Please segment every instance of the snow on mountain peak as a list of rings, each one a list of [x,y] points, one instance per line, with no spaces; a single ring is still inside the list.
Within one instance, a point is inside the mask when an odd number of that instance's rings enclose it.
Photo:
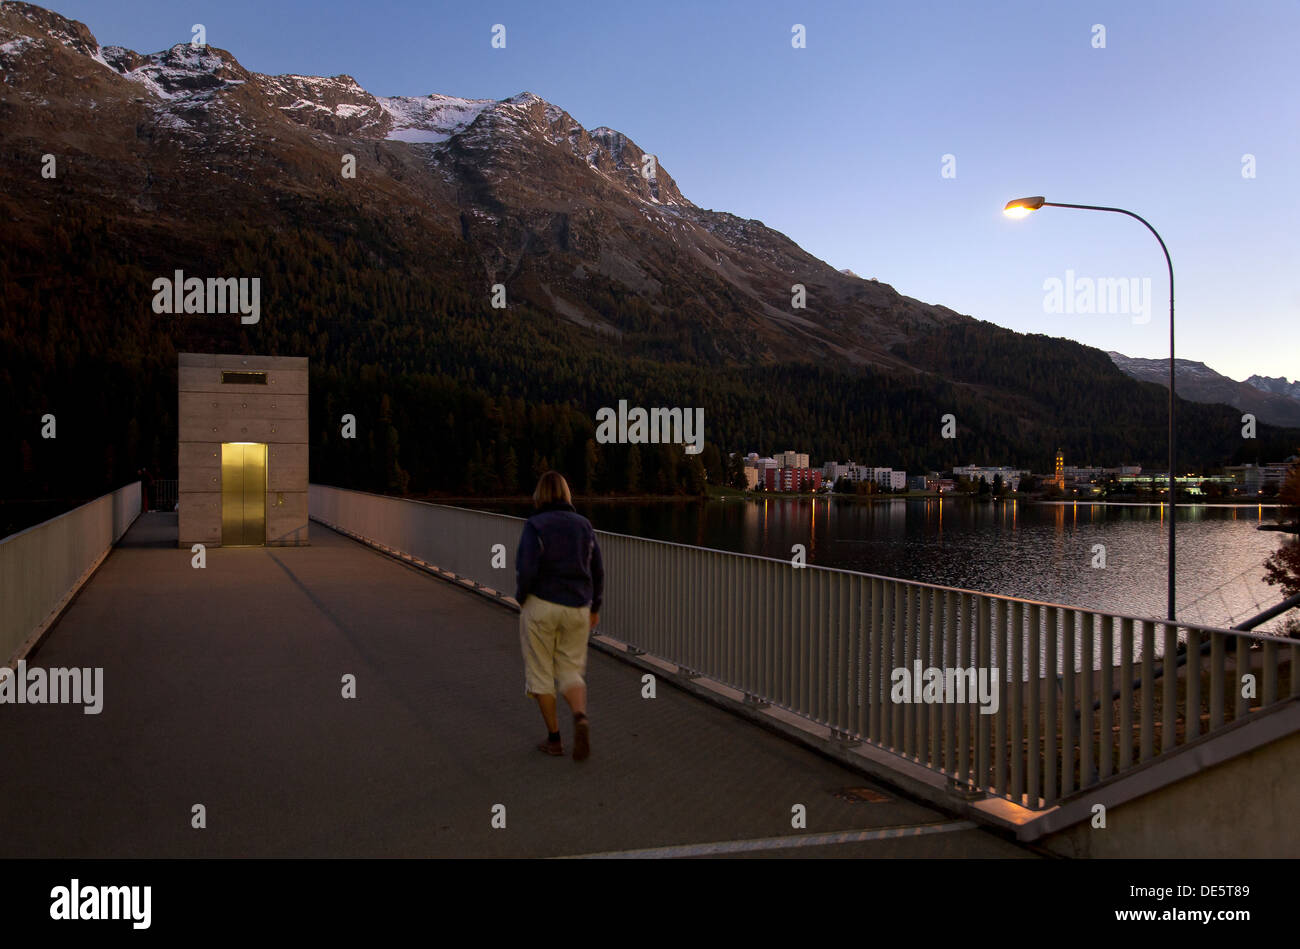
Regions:
[[[421,97],[379,97],[378,102],[392,120],[392,126],[386,138],[413,143],[435,144],[443,142],[470,125],[484,110],[496,104],[493,99],[467,99],[434,94]]]
[[[581,160],[589,170],[649,205],[671,208],[691,206],[655,157],[619,131],[603,126],[588,131],[567,112],[527,89],[503,99],[473,99],[444,95],[375,97],[349,75],[326,77],[291,74],[270,75],[248,72],[228,51],[181,42],[164,51],[143,55],[122,47],[101,47],[85,25],[30,4],[0,0],[0,12],[18,14],[26,23],[9,22],[15,30],[0,30],[0,62],[13,62],[55,42],[92,59],[142,90],[136,101],[147,102],[164,127],[200,136],[220,135],[247,142],[256,122],[245,125],[253,98],[229,99],[224,94],[232,87],[245,86],[260,93],[266,104],[297,124],[322,133],[353,138],[384,139],[416,145],[440,145],[455,138],[467,148],[492,150],[538,137]],[[221,123],[206,119],[220,112]]]
[[[128,79],[139,83],[162,99],[169,101],[183,99],[208,99],[217,91],[228,86],[241,84],[247,81],[247,73],[236,64],[232,66],[216,49],[205,46],[197,48],[188,43],[179,43],[167,50],[139,57],[139,65],[122,69],[122,74]]]

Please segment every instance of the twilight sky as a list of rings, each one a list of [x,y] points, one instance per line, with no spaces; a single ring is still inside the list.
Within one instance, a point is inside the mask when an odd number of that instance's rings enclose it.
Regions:
[[[999,213],[1009,198],[1041,194],[1054,201],[1127,207],[1159,229],[1172,254],[1177,284],[1178,353],[1231,376],[1300,376],[1300,136],[1297,112],[1300,5],[1292,0],[1083,2],[896,3],[666,0],[655,2],[435,2],[328,0],[43,0],[53,10],[86,23],[101,43],[152,52],[189,40],[193,23],[205,24],[209,44],[230,50],[246,68],[265,73],[350,74],[374,95],[447,95],[502,98],[527,89],[568,110],[582,125],[616,127],[654,155],[695,204],[762,220],[834,266],[888,282],[901,292],[1021,331],[1061,336],[1135,356],[1167,356],[1167,279],[1158,244],[1139,223],[1119,215],[1048,208],[1016,222]],[[1146,313],[1050,313],[1048,280],[1066,284],[1072,271],[1077,290],[1081,280],[1150,279]],[[506,49],[491,48],[492,26],[506,25]],[[806,27],[806,48],[792,48],[792,25]],[[1245,155],[1254,155],[1254,178],[1242,176]],[[1105,48],[1094,47],[1097,23],[1105,27]]]

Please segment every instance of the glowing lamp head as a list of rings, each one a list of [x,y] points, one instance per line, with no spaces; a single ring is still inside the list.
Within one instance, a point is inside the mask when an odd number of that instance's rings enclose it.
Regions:
[[[1008,202],[1004,209],[1004,214],[1013,218],[1023,218],[1033,211],[1040,209],[1046,201],[1042,195],[1017,199]]]

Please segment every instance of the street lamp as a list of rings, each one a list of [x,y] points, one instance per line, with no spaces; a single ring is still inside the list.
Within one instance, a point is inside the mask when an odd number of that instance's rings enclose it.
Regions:
[[[1170,513],[1168,539],[1167,616],[1170,621],[1175,621],[1175,545],[1176,501],[1175,463],[1176,458],[1175,416],[1174,309],[1174,280],[1171,259],[1163,239],[1150,223],[1135,213],[1121,208],[1048,202],[1041,195],[1012,200],[1005,205],[1004,214],[1014,218],[1021,218],[1043,207],[1056,207],[1119,213],[1135,219],[1145,226],[1156,238],[1166,259],[1169,279],[1169,428],[1168,437],[1169,459],[1168,484]]]

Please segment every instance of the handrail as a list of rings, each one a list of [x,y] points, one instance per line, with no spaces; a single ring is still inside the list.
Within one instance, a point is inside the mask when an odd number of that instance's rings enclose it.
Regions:
[[[1248,632],[1252,628],[1293,608],[1300,606],[1300,594],[1296,594],[1234,627],[1230,631]],[[1289,637],[1251,635],[1251,638],[1261,638],[1273,643],[1284,644],[1300,644],[1300,640],[1294,640]],[[1183,667],[1189,659],[1186,650],[1181,650],[1175,664],[1175,669]],[[1213,639],[1206,639],[1198,648],[1198,652],[1202,655],[1208,654],[1213,644]],[[1154,679],[1161,679],[1166,671],[1162,662],[1160,671],[1154,674]],[[1121,689],[1115,689],[1110,700],[1115,701],[1121,697]],[[1100,697],[1093,704],[1094,711],[1101,707],[1102,701]],[[1132,688],[1139,688],[1142,680],[1139,678],[1132,683]]]
[[[846,574],[937,591],[979,596],[1029,606],[1086,612],[1139,622],[1150,622],[1166,625],[1170,623],[1169,619],[1114,612],[1103,609],[1036,600],[1009,595],[875,574],[838,567],[810,564],[795,569],[789,560],[707,546],[686,544],[597,529],[597,535],[624,538],[638,542],[692,550],[706,550],[731,556],[778,564],[793,569],[823,571]],[[522,523],[528,518],[431,501],[376,494],[328,485],[317,486],[364,496],[376,497],[516,521]],[[1238,627],[1221,627],[1180,621],[1173,624],[1180,628],[1229,634],[1243,634],[1259,640],[1276,640],[1267,634],[1254,634]]]

